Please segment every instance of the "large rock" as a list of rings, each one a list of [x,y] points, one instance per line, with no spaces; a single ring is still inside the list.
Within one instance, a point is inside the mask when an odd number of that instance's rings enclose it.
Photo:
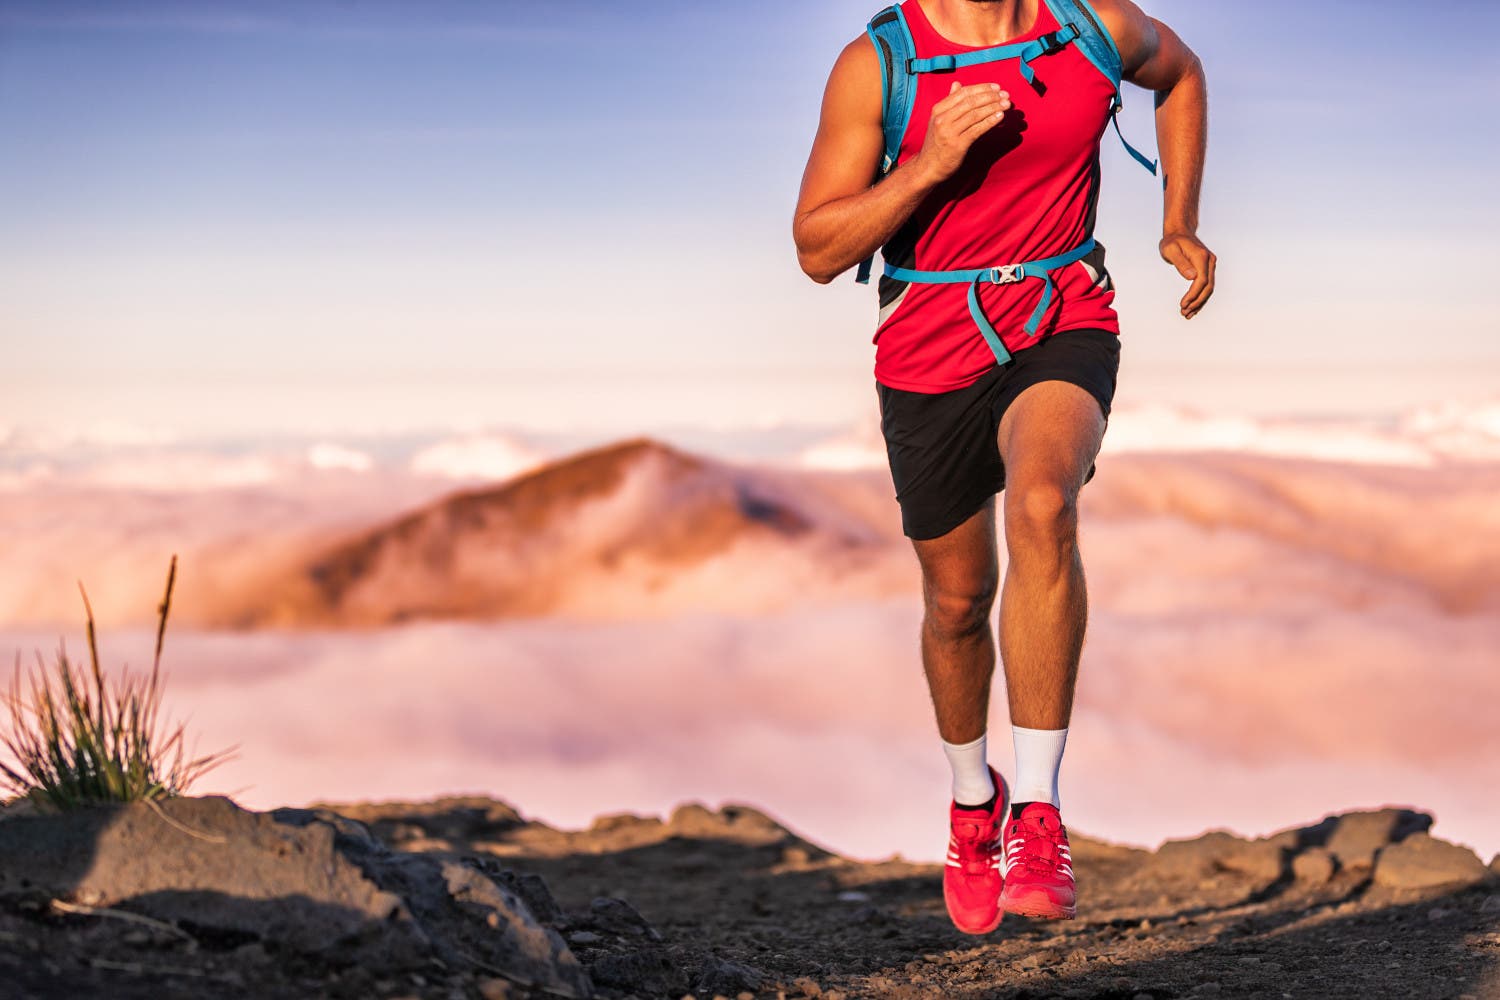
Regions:
[[[1387,845],[1398,843],[1411,835],[1428,831],[1433,823],[1432,815],[1407,809],[1389,808],[1380,810],[1352,812],[1328,817],[1314,825],[1284,831],[1272,837],[1270,841],[1296,852],[1312,847],[1322,847],[1331,854],[1339,867],[1346,869],[1369,869],[1374,863],[1376,853]]]
[[[1337,824],[1324,845],[1344,867],[1359,867],[1373,864],[1376,853],[1388,845],[1401,843],[1411,836],[1427,833],[1433,822],[1432,815],[1403,809],[1387,809],[1373,812],[1350,813],[1337,818]]]
[[[429,801],[358,803],[329,805],[323,804],[316,808],[362,822],[382,841],[398,844],[419,839],[456,843],[499,838],[525,825],[526,821],[515,808],[505,802],[483,797],[466,796],[460,797],[450,796]]]
[[[1264,840],[1248,841],[1221,831],[1215,831],[1193,839],[1165,842],[1147,864],[1152,876],[1168,879],[1194,881],[1210,878],[1225,872],[1237,874],[1256,882],[1269,883],[1277,881],[1286,872],[1286,852],[1280,845]]]
[[[793,839],[795,835],[768,815],[753,807],[740,804],[727,804],[715,812],[697,801],[679,804],[671,814],[667,824],[668,832],[678,836],[736,840],[767,843]]]
[[[1322,847],[1311,847],[1293,857],[1292,868],[1294,877],[1298,882],[1313,885],[1322,885],[1331,880],[1337,871],[1337,862],[1331,852]]]
[[[30,892],[97,905],[128,904],[126,908],[166,920],[258,937],[275,934],[278,940],[300,951],[317,951],[343,945],[370,928],[390,923],[385,944],[404,958],[425,945],[424,937],[399,898],[373,882],[335,848],[336,830],[326,823],[302,830],[279,823],[267,814],[247,813],[223,797],[87,809],[60,815],[35,815],[0,824],[0,893]]]
[[[1421,889],[1445,886],[1463,887],[1487,881],[1492,874],[1471,850],[1421,833],[1410,836],[1379,851],[1375,862],[1373,879],[1376,885],[1397,889]]]
[[[174,924],[193,935],[252,941],[362,967],[375,974],[422,968],[437,959],[456,969],[482,965],[511,979],[563,996],[586,997],[593,992],[586,975],[555,931],[542,926],[514,893],[469,865],[422,856],[394,854],[359,824],[323,811],[283,810],[275,814],[246,812],[224,797],[94,807],[64,814],[24,816],[0,824],[0,894],[32,894],[139,913]]]
[[[559,926],[568,923],[563,911],[552,895],[545,881],[538,875],[531,873],[518,873],[501,868],[491,859],[479,859],[480,867],[487,875],[519,896],[533,915],[547,926]]]

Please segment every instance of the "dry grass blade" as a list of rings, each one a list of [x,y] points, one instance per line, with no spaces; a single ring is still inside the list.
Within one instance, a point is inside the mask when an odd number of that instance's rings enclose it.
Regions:
[[[581,995],[564,985],[540,983],[518,974],[512,970],[506,970],[485,962],[461,948],[455,948],[456,953],[464,960],[479,969],[516,985],[538,991],[547,995],[572,1000],[576,1000]]]
[[[177,558],[174,553],[170,561],[168,577],[163,598],[158,607],[158,625],[153,663],[153,678],[159,667],[164,641],[165,628],[170,609],[172,594],[176,576]]]
[[[195,838],[206,842],[218,844],[225,844],[229,842],[225,837],[196,830],[178,821],[164,812],[158,803],[151,799],[145,799],[146,803],[159,818],[177,830]]]
[[[53,898],[50,902],[51,908],[57,911],[70,914],[106,918],[120,920],[160,930],[197,945],[197,939],[175,925],[139,914],[114,909],[70,903]]]
[[[199,979],[205,979],[236,984],[237,980],[226,974],[216,974],[193,968],[173,966],[149,965],[141,963],[116,961],[97,957],[89,960],[90,966],[99,969],[143,976],[174,976]]]
[[[159,665],[176,573],[176,556],[172,557],[164,597],[159,605],[155,655],[150,673],[143,677],[122,669],[116,678],[106,674],[100,662],[93,609],[83,585],[78,584],[85,608],[90,663],[87,672],[74,665],[60,646],[52,676],[43,664],[23,676],[18,659],[6,700],[10,724],[8,732],[0,732],[0,743],[16,763],[0,762],[0,787],[63,809],[93,802],[143,801],[182,793],[201,776],[233,755],[234,748],[194,759],[186,751],[183,725],[166,725],[160,715],[164,688]]]
[[[85,589],[80,579],[78,586],[86,611],[87,628],[86,632],[96,689],[102,692],[104,688],[104,684],[98,653],[94,614]],[[104,699],[100,698],[98,725],[100,731],[104,730]]]

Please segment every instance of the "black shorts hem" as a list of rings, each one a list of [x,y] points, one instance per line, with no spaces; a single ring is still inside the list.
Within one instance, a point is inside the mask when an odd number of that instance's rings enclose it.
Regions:
[[[1025,389],[1045,381],[1064,381],[1084,389],[1097,401],[1107,426],[1117,381],[1119,354],[1119,336],[1109,331],[1086,329],[1058,332],[1016,353],[1008,364],[994,366],[972,385],[948,392],[922,393],[877,384],[882,428],[905,536],[920,541],[942,537],[972,517],[989,499],[1004,489],[1005,475],[997,443],[998,428],[1006,410]],[[1083,482],[1091,481],[1098,469],[1092,465]]]

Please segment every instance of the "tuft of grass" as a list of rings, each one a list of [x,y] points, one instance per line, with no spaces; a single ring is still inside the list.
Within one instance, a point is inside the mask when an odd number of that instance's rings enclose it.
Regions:
[[[0,743],[13,759],[14,767],[0,759],[0,784],[22,798],[64,810],[97,803],[152,800],[183,793],[204,774],[233,755],[233,749],[195,758],[187,748],[183,724],[169,724],[161,712],[163,685],[160,663],[176,570],[176,555],[172,557],[165,594],[159,606],[155,653],[151,673],[141,676],[124,669],[114,678],[101,669],[92,609],[83,586],[79,585],[87,617],[88,669],[71,662],[61,647],[50,676],[38,653],[38,666],[23,673],[18,659],[8,694],[9,729],[0,734]]]

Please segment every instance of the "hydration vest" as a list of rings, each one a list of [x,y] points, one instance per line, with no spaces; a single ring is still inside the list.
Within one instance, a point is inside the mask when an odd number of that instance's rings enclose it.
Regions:
[[[1043,0],[1061,27],[1035,40],[922,59],[916,57],[914,41],[900,2],[880,11],[866,27],[882,63],[882,121],[884,152],[880,178],[893,170],[909,127],[919,74],[952,72],[962,67],[1013,59],[1018,61],[1020,74],[1028,84],[1036,80],[1032,62],[1074,45],[1113,87],[1110,114],[1118,136],[1131,156],[1155,176],[1159,165],[1129,144],[1120,131],[1118,113],[1124,107],[1120,87],[1123,69],[1120,53],[1087,0]],[[1050,272],[1081,260],[1095,249],[1092,235],[1082,245],[1066,253],[1045,259],[952,271],[921,271],[885,264],[883,273],[896,280],[913,283],[969,284],[969,314],[1001,365],[1012,357],[984,313],[979,300],[979,286],[986,281],[1003,286],[1036,277],[1044,282],[1043,297],[1024,328],[1028,335],[1035,335],[1055,292]],[[860,263],[855,280],[867,285],[872,269],[873,257]]]

